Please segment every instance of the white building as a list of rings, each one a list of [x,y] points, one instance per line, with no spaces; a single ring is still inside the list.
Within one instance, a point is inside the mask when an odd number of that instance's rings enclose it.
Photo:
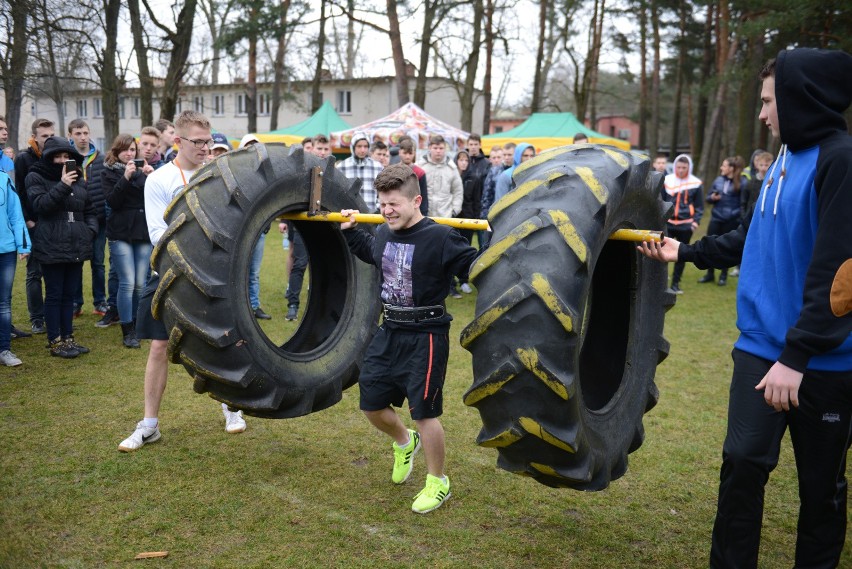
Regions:
[[[329,79],[321,82],[322,99],[331,101],[342,119],[354,127],[389,114],[399,107],[395,79],[391,76],[357,79]],[[190,109],[202,112],[210,118],[213,128],[233,138],[240,138],[247,133],[246,88],[244,83],[210,85],[185,85],[181,90],[178,111]],[[65,125],[75,118],[82,118],[89,124],[93,143],[102,150],[109,142],[104,140],[102,101],[99,89],[83,89],[69,92],[64,102]],[[459,126],[462,112],[456,91],[449,80],[441,78],[428,78],[425,111],[435,117],[454,126]],[[310,117],[311,81],[290,81],[283,88],[284,97],[279,112],[278,128],[284,128]],[[24,147],[30,135],[30,127],[36,117],[58,121],[57,104],[49,98],[25,96],[20,123],[19,146]],[[143,126],[140,119],[139,88],[127,88],[119,101],[120,131],[137,135]],[[272,83],[259,83],[257,97],[258,112],[257,132],[269,132],[270,119]],[[483,111],[482,93],[477,90],[473,113],[473,132],[481,132]],[[159,106],[155,99],[153,111],[155,119],[159,117]],[[413,94],[415,83],[413,77],[409,81],[409,93]]]

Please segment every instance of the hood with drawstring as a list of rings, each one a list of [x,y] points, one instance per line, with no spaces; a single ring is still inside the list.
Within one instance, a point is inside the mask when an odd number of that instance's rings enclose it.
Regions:
[[[795,49],[778,53],[775,70],[775,98],[782,146],[778,156],[766,175],[746,237],[737,296],[738,324],[741,333],[735,347],[770,361],[778,361],[795,370],[852,371],[852,224],[848,221],[852,206],[852,138],[848,135],[843,113],[852,101],[852,56],[841,51]]]
[[[515,170],[521,163],[521,158],[525,150],[532,147],[530,143],[521,142],[516,145],[513,160],[513,165],[499,174],[495,186],[494,195],[494,202],[498,201],[512,189],[512,177]]]

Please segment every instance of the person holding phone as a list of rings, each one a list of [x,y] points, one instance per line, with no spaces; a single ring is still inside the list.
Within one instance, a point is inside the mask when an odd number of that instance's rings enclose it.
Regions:
[[[114,140],[104,160],[105,166],[101,173],[105,197],[110,209],[106,231],[109,242],[111,263],[115,265],[118,278],[117,307],[122,331],[123,345],[128,348],[141,348],[135,332],[135,322],[140,293],[147,277],[151,254],[153,247],[149,238],[145,211],[144,190],[147,177],[155,170],[140,155],[136,141],[131,134],[119,134]]]
[[[76,286],[82,274],[83,261],[91,259],[93,241],[98,232],[97,215],[83,179],[80,165],[83,161],[82,155],[64,138],[52,136],[45,140],[41,157],[32,167],[26,177],[26,192],[33,211],[39,219],[32,232],[32,255],[40,264],[45,283],[44,314],[51,356],[73,358],[90,351],[73,339],[73,306]]]

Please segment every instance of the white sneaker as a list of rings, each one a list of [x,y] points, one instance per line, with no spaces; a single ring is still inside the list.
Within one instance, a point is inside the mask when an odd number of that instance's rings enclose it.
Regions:
[[[23,362],[14,354],[9,350],[4,351],[0,352],[0,363],[6,366],[13,367],[17,366],[22,365]]]
[[[131,452],[141,448],[144,444],[156,442],[161,439],[161,434],[157,426],[153,427],[145,427],[141,420],[137,425],[135,431],[126,439],[120,443],[118,449],[123,452]]]
[[[242,415],[242,411],[233,412],[229,410],[225,404],[222,404],[223,412],[226,422],[225,430],[229,433],[234,434],[244,432],[246,429],[246,423]]]
[[[467,283],[463,283],[460,288],[461,288],[461,291],[467,294],[471,294],[473,291],[472,287]]]

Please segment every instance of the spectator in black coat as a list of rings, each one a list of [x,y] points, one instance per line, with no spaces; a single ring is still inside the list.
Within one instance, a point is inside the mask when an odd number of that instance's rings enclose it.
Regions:
[[[92,257],[92,242],[98,231],[96,213],[83,181],[80,166],[83,158],[66,139],[54,136],[44,142],[41,159],[33,165],[26,179],[27,196],[38,221],[32,233],[32,255],[40,264],[45,283],[44,311],[51,355],[66,358],[72,358],[89,351],[74,341],[72,324],[73,316],[73,301],[77,280],[81,277],[83,261]],[[77,163],[72,166],[69,160],[73,160]]]

